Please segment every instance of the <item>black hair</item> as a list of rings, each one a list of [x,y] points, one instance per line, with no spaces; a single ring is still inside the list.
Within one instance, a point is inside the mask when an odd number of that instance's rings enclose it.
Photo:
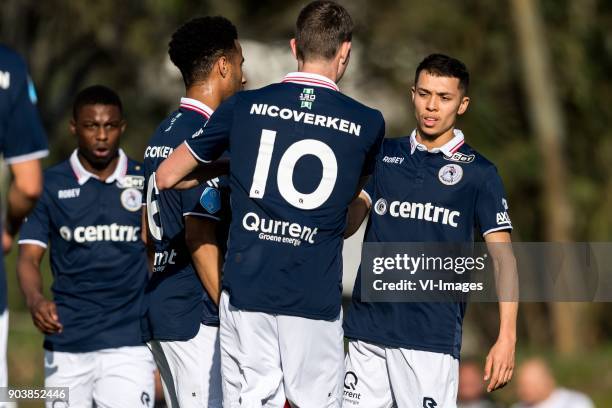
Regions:
[[[210,17],[206,16],[192,19],[178,28],[172,36],[169,46],[168,53],[172,62],[181,72],[185,86],[189,87],[196,82],[206,79],[217,59],[224,55],[229,55],[236,50],[235,41],[238,37],[236,27],[227,19],[221,16]]]
[[[73,119],[76,120],[80,109],[86,105],[95,105],[95,104],[116,106],[119,110],[121,115],[123,115],[123,107],[119,95],[114,90],[102,85],[94,85],[83,89],[76,95],[73,105]]]
[[[296,42],[297,56],[302,60],[316,59],[321,58],[327,60],[332,59],[337,53],[343,42],[351,41],[352,37],[353,25],[352,19],[346,9],[340,5],[332,1],[314,1],[305,6],[301,11],[297,19],[295,36]]]
[[[415,86],[422,70],[430,74],[436,76],[458,78],[459,80],[459,88],[464,92],[462,93],[467,94],[469,85],[469,73],[464,63],[457,59],[443,54],[431,54],[424,59],[418,66],[415,75]]]

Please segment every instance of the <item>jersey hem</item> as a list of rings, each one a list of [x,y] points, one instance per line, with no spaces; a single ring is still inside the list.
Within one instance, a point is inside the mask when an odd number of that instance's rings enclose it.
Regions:
[[[41,241],[34,239],[22,239],[18,241],[18,245],[22,245],[27,244],[36,245],[46,249],[48,246],[48,244],[42,241]]]
[[[332,315],[321,314],[315,313],[307,313],[299,312],[288,310],[281,310],[274,308],[270,308],[253,306],[249,306],[245,304],[240,304],[240,302],[233,302],[231,294],[230,296],[229,303],[238,309],[242,310],[272,314],[277,315],[292,316],[305,318],[315,320],[319,320],[332,321],[338,318],[341,310],[339,306],[336,313]]]
[[[344,337],[351,340],[358,340],[380,345],[384,347],[398,348],[431,352],[443,354],[447,354],[458,360],[460,355],[454,353],[452,349],[441,347],[436,347],[390,341],[374,336],[365,336],[353,333],[345,329]]]
[[[139,341],[124,343],[105,345],[94,345],[83,347],[56,346],[49,342],[45,340],[43,344],[43,348],[48,351],[53,352],[83,353],[87,352],[98,351],[107,349],[111,349],[123,347],[132,347],[145,345],[143,342]]]
[[[206,164],[211,163],[211,162],[212,161],[203,159],[195,153],[193,149],[189,146],[188,141],[185,141],[184,143],[194,158],[198,161]]]
[[[5,157],[4,160],[6,163],[10,165],[24,162],[43,158],[49,155],[49,150],[45,149],[22,155],[15,156],[9,157]]]
[[[511,226],[504,226],[500,227],[494,228],[489,229],[482,233],[482,235],[483,237],[488,234],[493,232],[504,231],[512,231],[513,227]]]
[[[219,217],[208,214],[193,212],[186,212],[182,214],[184,216],[182,217],[189,216],[195,216],[199,217],[208,218],[212,219],[216,221],[220,221],[220,219]]]

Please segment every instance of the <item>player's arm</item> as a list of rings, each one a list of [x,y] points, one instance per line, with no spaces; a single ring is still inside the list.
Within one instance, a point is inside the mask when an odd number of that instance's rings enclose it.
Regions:
[[[141,221],[141,238],[145,245],[147,257],[148,270],[151,274],[153,270],[154,257],[155,251],[152,239],[151,238],[148,226],[147,217],[147,209],[146,205],[142,205],[142,209],[141,214],[142,214]]]
[[[234,109],[236,102],[236,95],[221,104],[208,121],[204,129],[204,133],[198,137],[189,139],[175,149],[168,158],[164,160],[157,170],[156,175],[156,185],[159,190],[163,190],[175,188],[186,189],[194,187],[205,181],[228,173],[228,160],[217,160],[229,147],[229,136],[232,128]],[[195,170],[200,166],[201,170]]]
[[[33,208],[42,191],[42,173],[40,160],[34,159],[10,164],[10,168],[13,178],[8,191],[6,221],[3,233],[3,249],[5,253],[10,251],[14,237],[18,231],[24,219]]]
[[[187,147],[187,145],[183,143],[166,159],[160,165],[156,173],[156,185],[159,190],[176,189],[183,190],[195,187],[210,179],[224,175],[229,173],[229,159],[222,158],[210,163],[199,163]]]
[[[512,251],[510,233],[505,231],[487,233],[484,238],[493,262],[496,276],[496,283],[500,300],[499,305],[500,324],[498,339],[489,352],[486,359],[484,380],[489,382],[487,389],[488,393],[506,385],[512,379],[515,362],[516,328],[518,309],[518,302],[514,300],[518,298],[518,284],[516,266],[516,260]]]
[[[365,192],[361,191],[357,197],[353,200],[349,206],[348,210],[347,221],[347,227],[345,231],[344,238],[348,238],[354,234],[358,230],[361,225],[363,221],[367,216],[371,208],[371,201]]]
[[[196,216],[185,216],[185,237],[187,246],[190,252],[195,269],[202,283],[210,298],[218,305],[221,291],[221,283],[222,255],[216,239],[216,221],[209,218]]]
[[[170,182],[176,182],[172,187],[165,186],[164,188],[159,187],[159,181],[157,184],[159,190],[169,189],[171,188],[179,190],[184,190],[196,187],[208,180],[221,176],[229,174],[229,158],[221,158],[211,163],[205,164],[198,164],[197,167],[181,179],[177,181],[173,178]]]
[[[45,298],[42,291],[42,280],[40,268],[41,261],[45,252],[45,248],[41,245],[20,243],[17,265],[17,271],[20,287],[25,299],[35,325],[40,331],[46,334],[51,334],[61,332],[63,328],[58,316],[55,303]]]

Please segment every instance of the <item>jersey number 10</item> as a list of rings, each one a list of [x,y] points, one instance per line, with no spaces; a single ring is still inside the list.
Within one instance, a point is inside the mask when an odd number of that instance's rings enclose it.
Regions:
[[[332,149],[326,144],[320,141],[312,139],[305,139],[294,143],[283,154],[278,165],[277,178],[278,188],[281,195],[286,201],[295,207],[305,210],[316,209],[325,203],[332,193],[336,182],[338,169],[336,157]],[[249,196],[258,199],[263,199],[269,173],[277,131],[263,129],[261,135],[259,149],[252,183]],[[323,167],[322,178],[317,188],[309,194],[298,192],[293,183],[293,176],[296,164],[305,155],[313,155],[321,161]]]

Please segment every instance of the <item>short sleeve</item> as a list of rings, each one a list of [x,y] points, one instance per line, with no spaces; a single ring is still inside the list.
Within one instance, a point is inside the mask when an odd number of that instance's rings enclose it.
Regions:
[[[384,119],[380,113],[380,126],[376,138],[374,142],[371,146],[366,156],[363,167],[361,175],[364,176],[369,175],[373,173],[377,157],[381,148],[384,139],[385,133],[385,123]]]
[[[6,123],[6,127],[4,139],[3,150],[5,161],[9,164],[13,164],[30,160],[39,159],[48,155],[48,145],[47,140],[36,106],[36,95],[33,83],[25,71],[14,76],[18,82],[14,85],[15,98],[14,102],[10,109],[9,117]],[[24,65],[23,70],[27,71]]]
[[[362,188],[362,193],[364,193],[369,201],[371,206],[372,205],[374,200],[375,200],[375,175],[373,174],[368,180],[363,189]]]
[[[21,245],[26,244],[32,244],[47,248],[50,232],[49,199],[49,195],[46,189],[33,210],[25,219],[19,233],[19,239],[18,243]]]
[[[508,204],[502,181],[495,167],[492,166],[483,173],[485,178],[478,191],[476,202],[476,216],[477,226],[482,234],[484,236],[491,232],[502,231],[506,231],[510,232],[512,229],[512,225],[508,210]]]
[[[204,163],[208,163],[217,159],[229,148],[229,136],[231,131],[235,106],[237,97],[233,96],[218,107],[218,108],[209,119],[202,132],[196,132],[192,138],[185,141],[187,147],[196,160]]]

